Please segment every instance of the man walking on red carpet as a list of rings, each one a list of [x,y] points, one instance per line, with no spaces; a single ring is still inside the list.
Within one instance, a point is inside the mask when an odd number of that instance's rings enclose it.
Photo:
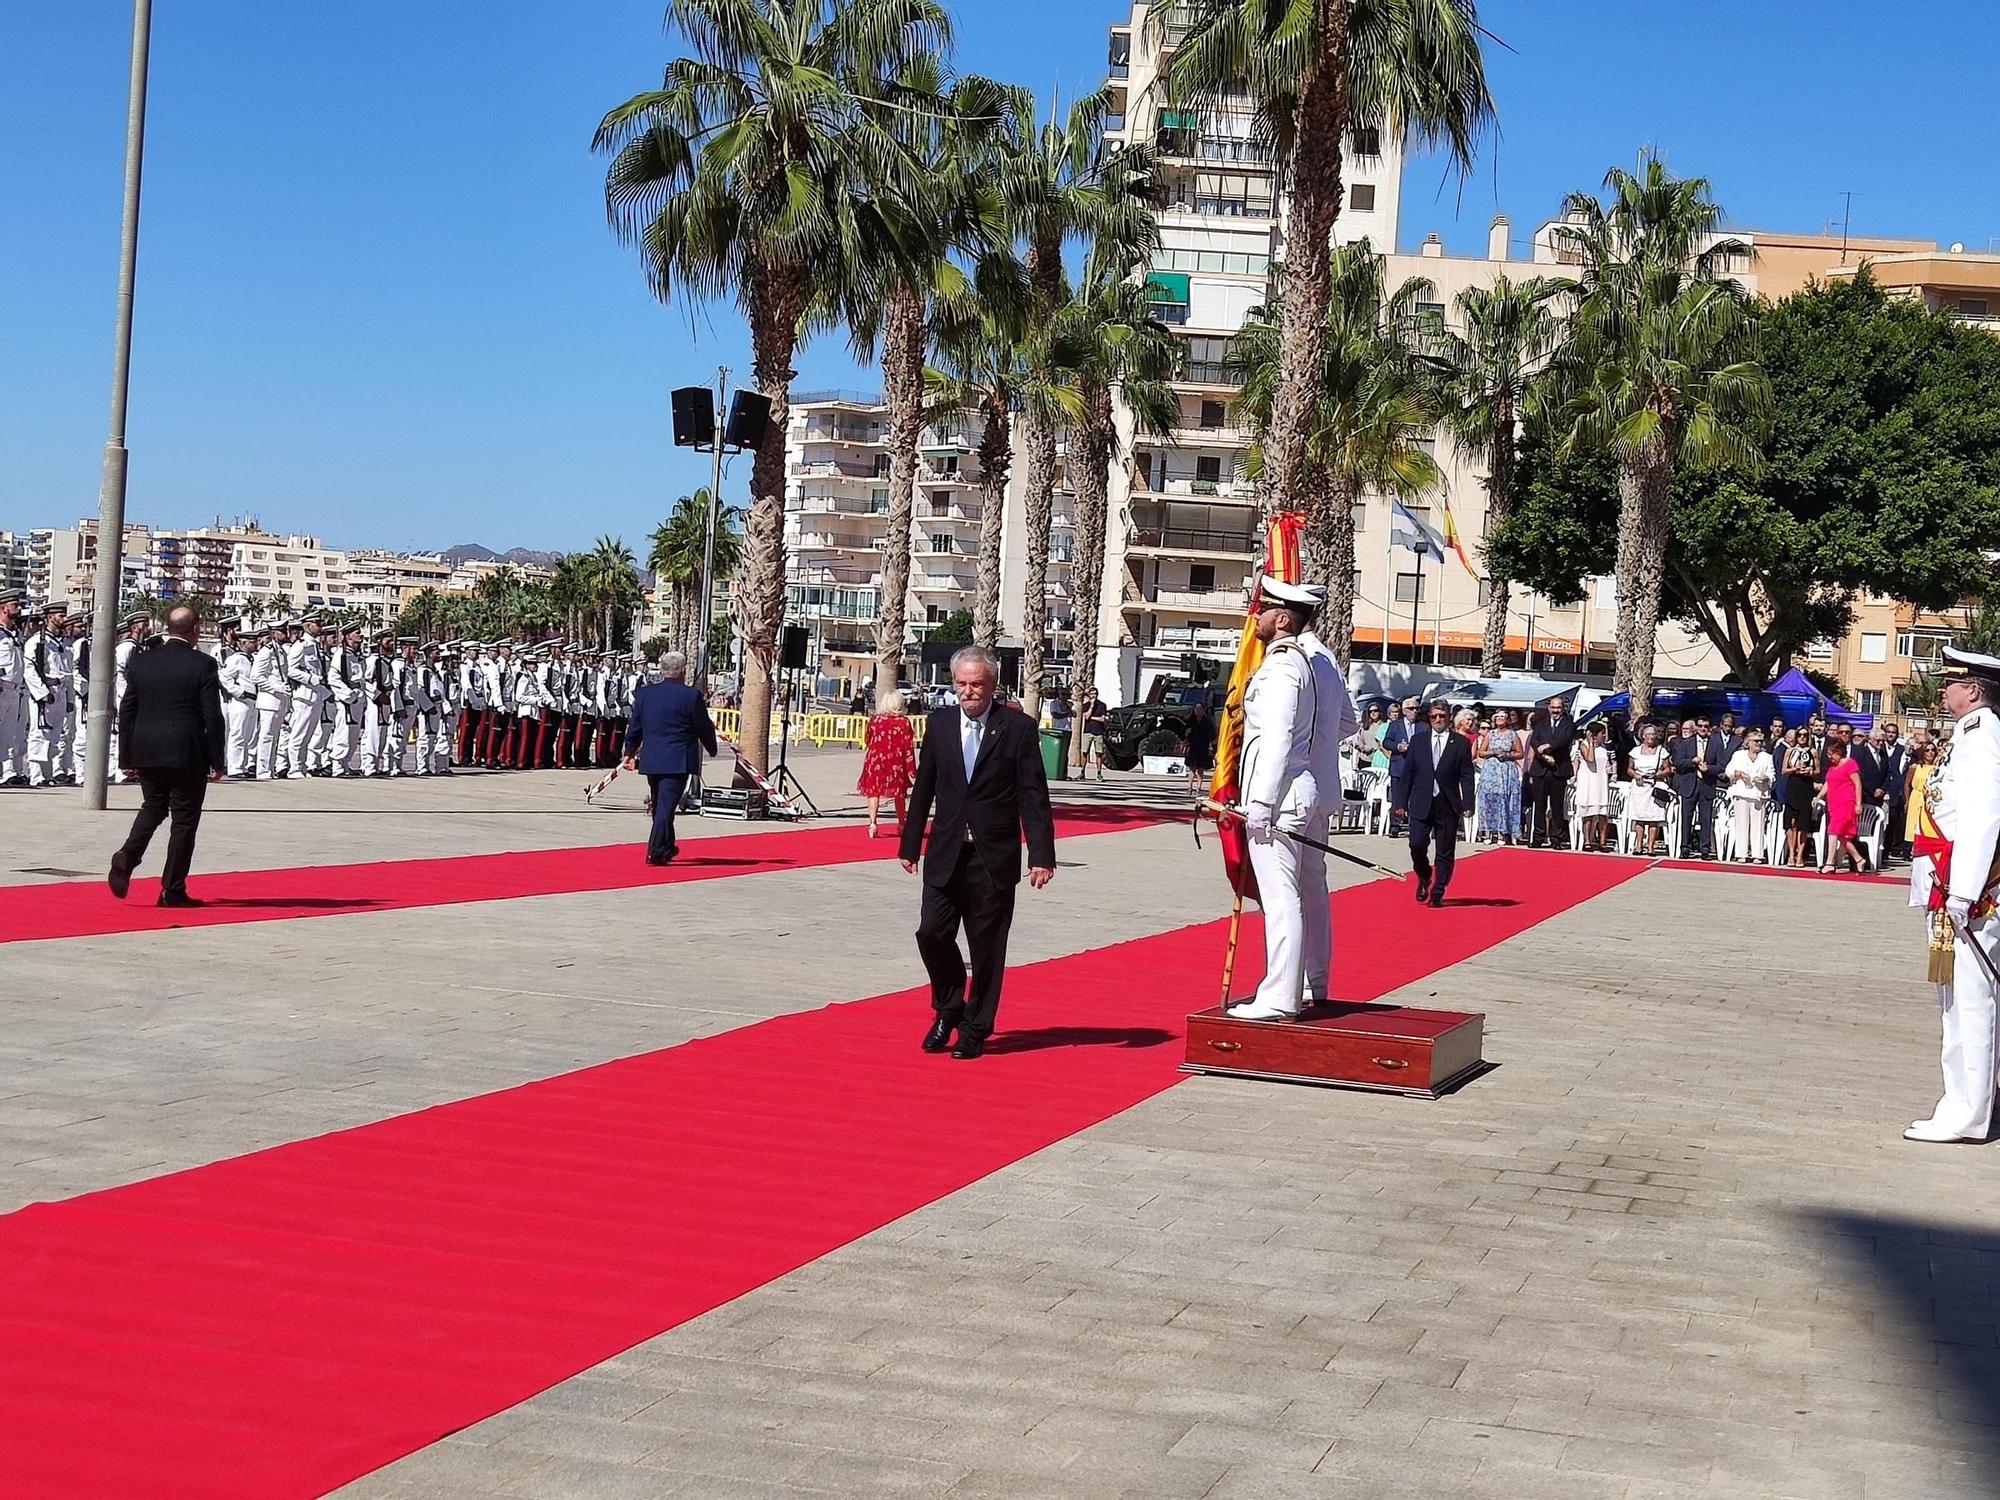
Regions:
[[[1023,713],[994,703],[999,680],[999,659],[984,648],[968,645],[952,657],[952,678],[959,706],[930,714],[900,848],[902,866],[912,874],[923,861],[923,896],[917,943],[933,986],[934,1022],[921,1044],[926,1052],[942,1052],[957,1034],[954,1058],[977,1059],[995,1024],[1025,833],[1031,887],[1042,889],[1055,874],[1053,819],[1037,728]],[[970,986],[957,938],[963,924],[971,959]],[[927,845],[922,836],[936,804]]]
[[[136,774],[143,787],[143,802],[125,844],[112,856],[108,882],[113,895],[124,900],[132,874],[160,823],[171,815],[172,823],[158,905],[165,907],[195,907],[203,904],[188,894],[186,886],[207,784],[223,779],[227,765],[218,666],[213,657],[195,648],[200,621],[195,609],[182,604],[169,611],[165,641],[158,649],[133,655],[118,716],[119,766]]]

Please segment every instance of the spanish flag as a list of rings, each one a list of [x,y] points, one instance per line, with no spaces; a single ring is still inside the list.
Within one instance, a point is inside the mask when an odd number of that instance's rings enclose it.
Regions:
[[[1216,759],[1211,785],[1211,797],[1227,806],[1236,806],[1240,791],[1240,765],[1244,735],[1243,699],[1248,685],[1264,658],[1264,647],[1254,631],[1254,607],[1246,619],[1217,734]],[[1254,606],[1259,580],[1266,574],[1285,582],[1300,582],[1303,514],[1283,511],[1267,521],[1264,566],[1250,584],[1250,604]],[[1225,866],[1232,889],[1255,898],[1257,894],[1247,852],[1247,837],[1243,823],[1224,819],[1217,825]]]
[[[1447,499],[1441,499],[1443,522],[1443,539],[1456,555],[1469,574],[1476,578],[1480,576],[1479,572],[1470,561],[1463,546]]]

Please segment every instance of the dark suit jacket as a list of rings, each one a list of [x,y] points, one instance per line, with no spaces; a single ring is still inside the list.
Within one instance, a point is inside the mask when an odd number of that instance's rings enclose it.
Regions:
[[[133,653],[127,670],[126,689],[118,713],[119,765],[124,770],[177,770],[226,771],[226,760],[218,665],[212,656],[177,640],[168,640],[155,649]]]
[[[1887,773],[1887,753],[1878,754],[1871,745],[1864,743],[1855,748],[1853,754],[1860,771],[1864,800],[1873,800],[1876,793],[1885,789]]]
[[[1018,884],[1022,870],[1020,854],[1024,834],[1032,867],[1055,868],[1053,821],[1037,726],[1019,711],[996,704],[988,710],[989,721],[969,786],[962,764],[961,711],[956,706],[929,714],[899,857],[914,862],[922,852],[925,883],[940,886],[949,880],[970,830],[974,849],[997,884]],[[931,823],[927,844],[922,841],[927,818]]]
[[[1421,721],[1412,722],[1403,719],[1398,708],[1396,716],[1389,721],[1381,742],[1383,750],[1390,755],[1389,776],[1398,786],[1407,782],[1408,754],[1395,754],[1398,747],[1406,747],[1415,733],[1425,730],[1427,726]]]
[[[1575,719],[1566,713],[1559,723],[1545,718],[1534,726],[1529,735],[1529,754],[1527,774],[1530,779],[1568,780],[1572,773],[1572,754],[1576,736]],[[1539,754],[1546,749],[1553,758],[1553,765],[1543,761]]]
[[[1475,795],[1475,769],[1468,740],[1454,731],[1448,733],[1442,762],[1434,767],[1432,756],[1432,735],[1428,729],[1411,738],[1406,762],[1406,806],[1413,821],[1423,821],[1431,817],[1434,803],[1440,803],[1455,816],[1462,816],[1473,808]]]
[[[625,740],[625,755],[638,757],[637,770],[646,775],[694,774],[701,769],[701,747],[711,754],[719,753],[714,724],[700,694],[683,682],[663,681],[642,686],[633,699]]]

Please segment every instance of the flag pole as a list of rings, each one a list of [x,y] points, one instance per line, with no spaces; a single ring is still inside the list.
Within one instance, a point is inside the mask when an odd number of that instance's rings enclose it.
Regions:
[[[1413,589],[1411,635],[1411,663],[1413,667],[1420,662],[1419,632],[1420,626],[1420,607],[1424,576],[1422,567],[1426,553],[1420,549],[1412,554],[1416,571],[1416,583]]]
[[[1393,500],[1389,500],[1385,531],[1387,538],[1385,550],[1385,570],[1381,661],[1386,665],[1390,659],[1390,639],[1392,631],[1392,614],[1393,586],[1395,574],[1393,559],[1395,550]]]
[[[1434,620],[1433,665],[1441,665],[1442,606],[1446,571],[1444,558],[1440,555],[1440,585],[1436,603]]]

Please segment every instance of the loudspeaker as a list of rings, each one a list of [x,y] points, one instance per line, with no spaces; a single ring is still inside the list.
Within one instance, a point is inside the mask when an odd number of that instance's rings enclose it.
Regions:
[[[760,448],[765,439],[770,413],[770,400],[755,392],[739,390],[732,399],[725,432],[725,443],[747,451]]]
[[[782,633],[780,666],[784,668],[804,668],[807,664],[808,630],[802,626],[784,626]]]
[[[674,390],[671,394],[672,417],[675,445],[702,448],[713,445],[715,419],[713,394],[707,387],[687,387]]]

